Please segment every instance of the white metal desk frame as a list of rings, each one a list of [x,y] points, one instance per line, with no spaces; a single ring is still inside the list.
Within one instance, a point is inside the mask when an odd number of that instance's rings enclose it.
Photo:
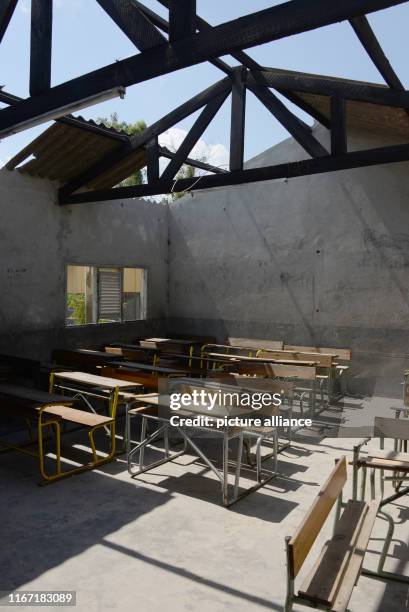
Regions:
[[[222,429],[215,429],[207,427],[194,427],[194,430],[208,431],[212,429],[215,433],[223,436],[223,468],[219,470],[186,432],[183,427],[170,424],[170,417],[174,415],[181,415],[191,417],[203,415],[213,417],[202,408],[195,410],[193,406],[188,409],[171,412],[168,404],[152,401],[154,395],[158,399],[158,394],[140,396],[138,401],[153,406],[163,407],[169,409],[169,415],[163,416],[140,413],[136,416],[142,416],[142,424],[141,441],[131,450],[131,440],[130,423],[132,414],[127,408],[126,419],[126,439],[128,472],[133,477],[173,460],[185,453],[189,445],[194,450],[220,481],[222,491],[223,505],[227,507],[263,486],[277,475],[277,458],[278,438],[277,429],[274,436],[274,471],[262,470],[261,463],[261,439],[257,441],[257,451],[256,472],[257,484],[239,493],[239,488],[242,460],[244,429],[226,427]],[[165,458],[144,466],[144,449],[163,433],[165,443]],[[237,436],[238,445],[234,483],[234,491],[232,497],[229,497],[228,488],[229,488],[228,477],[229,459],[228,455],[229,441]],[[169,449],[169,430],[177,431],[184,441],[183,450],[170,454]],[[146,437],[146,430],[147,418],[158,423],[158,429]],[[133,468],[132,457],[139,452],[138,469]],[[249,416],[254,415],[254,410],[249,413],[233,414],[229,416]]]

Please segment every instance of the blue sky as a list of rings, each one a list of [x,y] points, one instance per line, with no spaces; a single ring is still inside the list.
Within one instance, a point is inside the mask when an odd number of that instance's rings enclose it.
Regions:
[[[52,85],[56,84],[134,54],[136,50],[126,37],[107,16],[95,0],[54,0]],[[247,52],[263,65],[376,82],[383,82],[348,24],[338,24],[251,49]],[[225,75],[207,63],[128,88],[125,100],[116,99],[85,109],[80,113],[87,118],[95,118],[117,112],[120,118],[131,122],[142,118],[150,124],[179,104]],[[0,49],[1,83],[7,91],[24,97],[28,96],[29,66],[30,0],[20,0]],[[407,89],[409,86],[409,74],[407,25],[409,21],[409,3],[370,15],[369,20],[392,64]],[[246,146],[244,156],[248,159],[286,137],[287,133],[250,93],[247,101]],[[280,3],[282,0],[198,0],[198,13],[213,25]],[[229,107],[226,103],[203,136],[207,144],[229,146]],[[47,127],[45,124],[0,141],[0,161],[5,162]],[[145,0],[145,4],[166,18],[166,10],[155,0]],[[191,117],[177,126],[182,130],[172,135],[178,140],[193,122]]]

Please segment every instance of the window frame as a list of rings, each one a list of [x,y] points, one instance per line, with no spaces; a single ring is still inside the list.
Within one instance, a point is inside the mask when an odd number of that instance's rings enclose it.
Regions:
[[[148,291],[149,266],[137,264],[112,264],[104,263],[102,264],[88,263],[70,260],[64,263],[64,325],[65,329],[74,329],[88,327],[131,324],[140,321],[146,321],[148,317],[148,301],[147,297]],[[140,310],[141,308],[141,318],[137,319],[105,322],[81,323],[73,325],[67,325],[67,305],[68,293],[67,289],[68,275],[68,266],[79,266],[92,268],[96,269],[101,268],[116,268],[122,270],[122,283],[123,281],[123,272],[125,268],[142,270],[142,282],[143,290],[141,293]],[[121,304],[123,297],[123,287],[121,290]],[[94,291],[97,290],[94,284]],[[121,317],[123,316],[121,307]],[[98,276],[95,273],[94,277]]]

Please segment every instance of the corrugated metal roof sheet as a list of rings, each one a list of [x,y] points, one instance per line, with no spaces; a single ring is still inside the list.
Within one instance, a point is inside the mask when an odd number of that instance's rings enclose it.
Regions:
[[[122,147],[125,142],[129,141],[129,136],[124,132],[120,131],[97,124],[93,121],[87,121],[81,117],[75,118],[69,117],[69,122],[56,122],[34,140],[10,161],[6,166],[10,169],[16,168],[22,173],[58,181],[63,184],[67,183],[82,173],[110,153]],[[110,170],[85,186],[89,188],[109,188],[116,185],[146,165],[146,159],[145,148],[135,151],[129,156],[113,166]],[[30,157],[32,158],[24,163]]]

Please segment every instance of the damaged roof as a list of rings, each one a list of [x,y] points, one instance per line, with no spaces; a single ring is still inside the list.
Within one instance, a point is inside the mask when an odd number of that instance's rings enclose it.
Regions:
[[[109,153],[122,147],[124,143],[129,142],[130,138],[128,134],[85,119],[80,117],[67,116],[57,121],[41,134],[5,165],[10,170],[17,168],[22,173],[58,181],[64,185],[95,164]],[[135,150],[123,160],[111,167],[109,171],[91,181],[86,187],[90,189],[109,188],[116,185],[138,170],[146,166],[146,158],[145,147]]]

